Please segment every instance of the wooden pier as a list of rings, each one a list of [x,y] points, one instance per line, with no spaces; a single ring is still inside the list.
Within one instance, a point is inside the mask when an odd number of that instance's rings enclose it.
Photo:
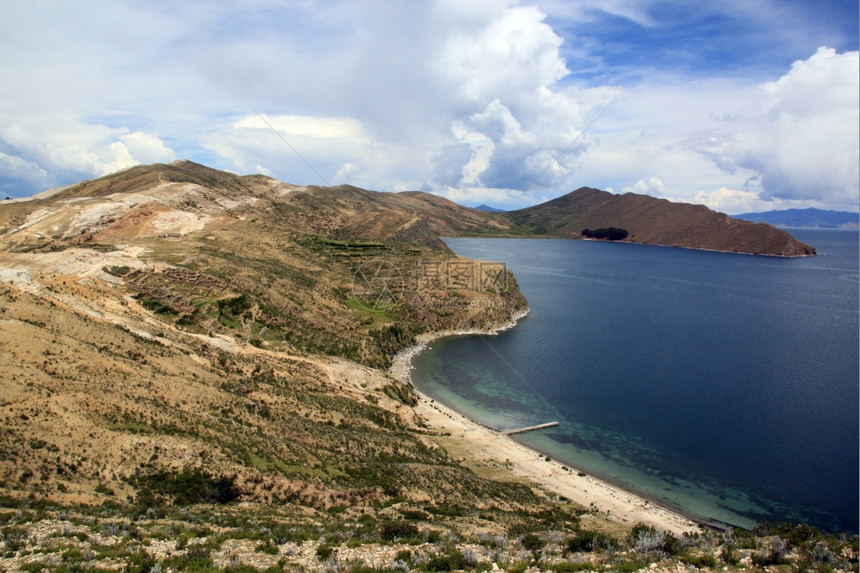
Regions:
[[[510,430],[501,433],[505,435],[510,435],[522,433],[552,427],[558,426],[560,422],[556,421],[541,424],[518,429]]]

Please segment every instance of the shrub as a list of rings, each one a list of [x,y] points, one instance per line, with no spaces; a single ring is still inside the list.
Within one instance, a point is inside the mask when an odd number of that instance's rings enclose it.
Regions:
[[[462,553],[458,551],[454,551],[448,555],[436,557],[432,559],[427,563],[426,570],[432,572],[436,572],[455,571],[464,569],[470,566]]]
[[[701,569],[712,569],[716,567],[718,561],[711,555],[703,555],[699,556],[689,555],[684,555],[679,559],[682,563]]]
[[[665,539],[665,533],[650,526],[646,526],[642,524],[637,524],[633,529],[630,536],[632,545],[634,550],[639,553],[643,553],[662,552]]]
[[[613,566],[613,571],[620,573],[632,573],[639,570],[647,567],[647,564],[642,561],[638,560],[631,561],[624,561],[618,564]]]
[[[137,552],[130,555],[126,558],[126,564],[125,571],[129,573],[149,573],[155,567],[158,565],[155,558],[142,549]]]
[[[251,306],[251,300],[244,294],[234,298],[218,300],[217,303],[218,309],[222,316],[231,316],[236,317],[248,310]]]
[[[408,520],[415,521],[428,521],[431,517],[426,513],[419,510],[414,510],[404,509],[399,511],[403,517]]]
[[[579,531],[575,536],[567,541],[567,552],[589,552],[606,550],[615,545],[615,540],[608,536],[601,533],[589,531]]]
[[[521,543],[525,549],[531,551],[536,552],[544,547],[544,543],[538,535],[532,534],[526,534],[520,539]]]
[[[787,544],[783,539],[776,537],[771,540],[769,549],[764,553],[753,556],[753,563],[758,566],[763,567],[782,564],[786,563],[785,555],[787,550]]]
[[[380,534],[384,540],[390,542],[399,539],[411,539],[417,537],[419,533],[418,527],[403,521],[397,522],[392,521],[383,524],[380,529]]]
[[[317,548],[315,553],[320,561],[325,561],[329,559],[332,555],[334,551],[333,547],[325,543],[321,543]]]
[[[816,541],[822,538],[821,531],[816,527],[806,524],[800,524],[788,522],[770,523],[766,522],[756,526],[752,533],[760,537],[777,536],[786,541],[789,547],[795,547],[808,542]]]
[[[279,553],[279,549],[276,545],[272,545],[270,541],[263,544],[258,545],[255,549],[258,553],[259,552],[271,555],[276,555]]]
[[[600,228],[593,230],[589,229],[585,229],[580,233],[583,237],[615,241],[626,239],[628,235],[628,230],[612,227],[607,228]]]
[[[816,563],[833,565],[837,562],[834,554],[824,542],[817,542],[813,548],[811,554],[812,558]]]
[[[228,503],[239,498],[239,492],[234,483],[234,478],[224,476],[220,477],[213,476],[198,468],[192,469],[185,468],[181,473],[177,474],[162,472],[138,478],[136,484],[140,489],[138,500],[138,504],[150,507],[156,505],[159,496],[168,497],[177,505],[189,505],[197,503]]]

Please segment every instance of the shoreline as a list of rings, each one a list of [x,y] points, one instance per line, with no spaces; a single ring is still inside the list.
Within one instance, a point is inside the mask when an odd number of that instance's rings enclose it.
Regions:
[[[568,464],[564,464],[518,442],[501,432],[470,419],[451,408],[416,390],[420,402],[413,409],[423,422],[442,436],[448,436],[458,451],[457,462],[505,469],[517,480],[524,481],[598,513],[607,519],[630,527],[640,522],[677,535],[700,530],[703,525],[677,512],[661,506],[645,498],[587,474]],[[412,359],[427,348],[431,342],[446,337],[472,335],[495,335],[512,328],[530,312],[526,310],[513,316],[511,322],[490,331],[443,331],[418,335],[415,345],[397,354],[387,373],[399,381],[415,386],[411,379]]]

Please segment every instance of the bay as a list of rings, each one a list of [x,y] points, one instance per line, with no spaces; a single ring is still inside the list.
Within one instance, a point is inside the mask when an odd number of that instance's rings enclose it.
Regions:
[[[517,436],[518,441],[589,473],[705,522],[744,527],[763,521],[807,522],[829,531],[855,531],[858,520],[858,435],[858,233],[854,231],[792,230],[799,239],[819,248],[816,258],[786,259],[602,242],[540,239],[448,239],[449,246],[461,256],[506,262],[529,301],[532,312],[513,329],[497,336],[468,336],[440,340],[414,360],[413,381],[421,391],[477,421],[503,430],[557,420],[560,427]]]

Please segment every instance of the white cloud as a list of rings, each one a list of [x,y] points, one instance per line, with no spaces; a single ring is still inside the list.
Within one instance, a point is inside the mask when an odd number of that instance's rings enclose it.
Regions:
[[[344,183],[349,181],[351,177],[352,177],[360,172],[360,166],[354,162],[350,162],[345,164],[338,170],[333,179],[333,184]]]
[[[472,206],[484,204],[505,210],[514,210],[523,208],[541,202],[536,200],[529,194],[509,189],[504,189],[480,187],[459,188],[451,187],[434,190],[433,194],[439,195],[457,203]]]
[[[715,210],[724,212],[732,215],[744,213],[768,211],[773,210],[783,210],[795,208],[822,207],[822,204],[804,199],[795,200],[787,199],[763,199],[757,191],[721,187],[721,188],[709,191],[700,191],[689,198],[691,202],[703,204]]]
[[[563,188],[571,184],[571,174],[577,169],[588,146],[588,140],[581,137],[588,121],[613,102],[624,97],[624,90],[606,87],[590,89],[560,86],[556,83],[570,73],[558,51],[563,41],[544,21],[544,14],[532,7],[514,7],[492,12],[482,26],[459,31],[446,42],[441,58],[443,75],[463,101],[464,113],[452,121],[449,142],[434,158],[434,169],[430,181],[442,186],[515,189],[523,191],[533,188]]]
[[[838,54],[832,49],[821,48],[807,60],[795,62],[788,73],[775,81],[763,84],[760,88],[761,100],[758,112],[729,119],[722,128],[695,134],[689,141],[692,148],[710,158],[721,169],[729,173],[746,170],[752,173],[747,176],[748,185],[759,192],[761,199],[804,200],[821,203],[828,202],[848,208],[856,205],[860,188],[860,138],[857,128],[860,123],[860,64],[857,52]]]
[[[150,134],[110,128],[103,125],[90,125],[77,122],[66,122],[61,132],[33,133],[20,124],[12,123],[0,132],[0,147],[6,150],[3,163],[12,169],[3,171],[5,176],[43,187],[51,187],[70,182],[62,178],[69,178],[73,181],[105,175],[139,164],[173,160],[176,156],[159,138]]]
[[[114,160],[94,167],[101,170],[101,175],[105,175],[140,164],[146,164],[159,162],[164,163],[172,161],[176,158],[174,152],[165,145],[158,137],[140,132],[133,132],[119,136],[120,141],[109,144],[108,148],[114,156]]]
[[[216,4],[82,0],[77,3],[0,3],[0,76],[11,79],[0,92],[0,191],[21,195],[132,165],[183,157],[239,173],[266,172],[287,182],[304,183],[343,182],[378,190],[438,189],[445,194],[488,199],[510,191],[520,201],[555,196],[580,186],[640,189],[676,200],[740,201],[721,189],[758,193],[761,202],[802,201],[848,208],[857,201],[857,56],[823,51],[778,72],[747,68],[731,59],[691,75],[688,54],[644,42],[668,42],[670,31],[697,34],[683,26],[704,15],[746,25],[743,38],[756,36],[758,44],[778,36],[776,60],[784,67],[789,45],[829,33],[827,13],[766,0],[703,6],[648,0],[536,0],[429,0],[425,2],[225,0]],[[615,60],[608,53],[618,45],[660,58],[661,68]],[[688,49],[705,62],[713,47],[689,43]],[[261,111],[300,158],[250,108]],[[619,33],[626,25],[642,34],[629,39]],[[609,109],[584,135],[591,121]]]
[[[169,162],[175,160],[175,155],[173,151],[165,145],[161,139],[153,135],[136,131],[120,136],[121,142],[126,146],[134,160],[140,163]]]
[[[632,189],[641,181],[640,188],[655,176],[662,183],[661,194],[674,201],[690,201],[695,193],[702,189],[715,189],[736,181],[737,176],[728,177],[707,158],[687,144],[692,132],[703,133],[723,124],[714,118],[724,113],[728,104],[731,110],[742,109],[755,102],[755,85],[745,85],[719,78],[688,83],[681,76],[653,74],[648,83],[629,87],[629,97],[620,98],[594,125],[587,138],[591,143],[583,162],[572,177],[574,188],[584,185],[601,188]]]
[[[514,7],[495,11],[479,30],[463,30],[447,39],[439,64],[445,75],[456,83],[459,95],[469,101],[484,103],[502,96],[507,100],[528,96],[540,88],[551,84],[569,73],[558,51],[563,41],[549,26],[543,23],[545,15],[533,7]]]
[[[360,142],[368,143],[369,139],[360,121],[351,118],[321,117],[294,115],[282,115],[270,117],[254,115],[250,115],[237,121],[232,125],[236,129],[259,129],[268,130],[273,129],[286,136],[297,136]]]
[[[646,182],[640,178],[634,185],[623,188],[621,192],[625,193],[632,192],[630,193],[645,194],[663,198],[666,194],[666,188],[662,181],[657,177],[652,177]]]

